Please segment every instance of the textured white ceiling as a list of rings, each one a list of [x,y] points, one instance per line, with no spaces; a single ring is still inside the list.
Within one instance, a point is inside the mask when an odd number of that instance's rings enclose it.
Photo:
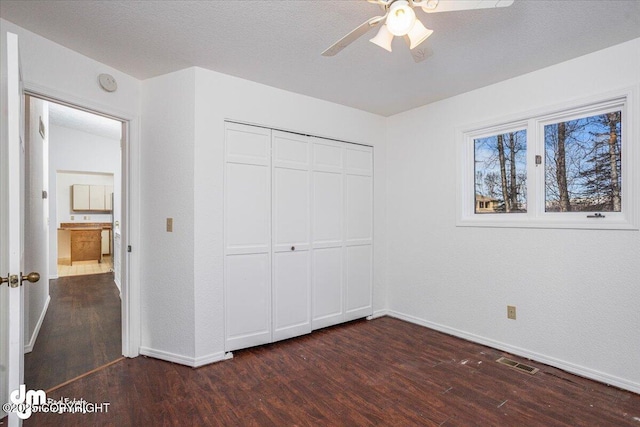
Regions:
[[[120,140],[122,126],[121,122],[98,115],[87,112],[55,103],[49,101],[49,124],[75,129],[91,134],[114,140]]]
[[[433,14],[417,13],[424,24],[436,32],[420,47],[427,49],[429,57],[421,63],[415,64],[404,42],[396,37],[391,54],[367,41],[376,34],[374,29],[334,57],[322,57],[320,53],[356,26],[380,12],[378,7],[363,0],[345,1],[318,0],[250,1],[17,1],[1,0],[0,17],[140,79],[144,79],[191,66],[198,66],[303,94],[387,116],[535,70],[620,43],[640,36],[640,1],[517,0],[508,8],[463,11]]]

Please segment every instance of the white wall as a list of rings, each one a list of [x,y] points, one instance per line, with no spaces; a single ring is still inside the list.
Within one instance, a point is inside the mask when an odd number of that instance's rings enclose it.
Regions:
[[[40,91],[52,96],[57,94],[61,99],[84,106],[90,106],[94,109],[116,115],[129,116],[133,115],[137,116],[139,105],[139,81],[132,77],[111,67],[89,58],[18,26],[4,19],[0,19],[0,26],[2,33],[9,31],[18,35],[23,79],[26,89]],[[107,92],[98,87],[97,76],[102,73],[110,73],[117,79],[118,87],[117,92]]]
[[[198,365],[221,359],[224,351],[223,298],[223,214],[222,207],[224,120],[229,119],[349,141],[374,145],[375,169],[375,260],[374,309],[385,308],[384,283],[384,186],[379,184],[384,182],[385,130],[384,118],[367,113],[202,69],[192,68],[143,82],[143,147],[142,187],[144,256],[142,263],[144,274],[142,297],[142,352],[186,364]],[[164,232],[166,217],[174,217],[174,233]],[[162,193],[149,191],[156,187],[166,188]]]
[[[114,197],[113,216],[116,221],[121,221],[121,195],[119,190],[121,186],[121,156],[120,141],[99,136],[75,129],[52,125],[49,134],[50,145],[49,166],[49,180],[51,184],[51,188],[49,200],[50,204],[49,251],[49,261],[51,268],[51,278],[57,277],[57,261],[58,257],[57,234],[57,229],[62,222],[111,222],[112,215],[103,213],[79,214],[73,212],[71,208],[70,185],[81,184],[114,185]],[[74,221],[69,217],[74,215]],[[89,219],[83,219],[88,215]]]
[[[638,366],[640,351],[640,232],[634,231],[469,228],[456,226],[456,127],[477,123],[639,84],[640,80],[640,38],[626,43],[529,74],[391,117],[388,121],[387,212],[389,308],[396,315],[434,328],[519,354],[640,393],[640,370]],[[506,319],[506,304],[517,306],[518,320]],[[640,171],[635,171],[635,179],[640,178]],[[640,125],[636,115],[634,125]],[[638,140],[626,140],[637,145]]]
[[[194,291],[194,194],[194,150],[195,74],[193,68],[144,81],[142,85],[142,110],[144,118],[141,131],[142,137],[141,156],[144,160],[141,169],[142,218],[141,299],[141,345],[145,354],[186,364],[192,364],[195,346]],[[173,233],[166,232],[166,218],[173,218]]]
[[[30,353],[35,343],[49,303],[49,284],[47,278],[49,274],[48,255],[48,233],[49,207],[48,200],[42,198],[42,191],[49,191],[48,166],[47,162],[49,141],[49,133],[46,125],[48,121],[48,103],[38,99],[30,98],[25,114],[25,148],[25,169],[27,173],[25,179],[25,202],[24,273],[37,272],[41,275],[41,279],[35,284],[25,282],[24,291],[24,333],[25,351]],[[40,119],[45,126],[44,139],[39,130]]]

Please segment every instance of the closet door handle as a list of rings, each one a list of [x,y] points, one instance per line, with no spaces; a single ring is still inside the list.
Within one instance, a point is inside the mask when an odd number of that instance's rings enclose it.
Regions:
[[[295,246],[291,246],[291,251],[294,251],[295,250]]]

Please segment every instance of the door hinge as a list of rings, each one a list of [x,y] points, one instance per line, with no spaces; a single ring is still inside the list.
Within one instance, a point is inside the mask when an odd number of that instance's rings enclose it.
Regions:
[[[129,245],[127,247],[127,252],[130,252],[128,253],[132,252],[132,247],[133,246]]]

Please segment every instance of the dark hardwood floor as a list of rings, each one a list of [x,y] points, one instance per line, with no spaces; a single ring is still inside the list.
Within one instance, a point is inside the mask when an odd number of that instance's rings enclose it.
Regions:
[[[38,389],[47,390],[64,382],[121,357],[121,304],[118,292],[111,273],[63,277],[50,281],[50,292],[51,300],[33,351],[25,355],[25,383],[28,389]]]
[[[273,344],[235,352],[233,359],[196,369],[144,357],[123,360],[49,393],[50,398],[82,399],[94,404],[109,403],[107,412],[88,414],[35,414],[25,422],[26,426],[365,426],[375,425],[406,426],[640,426],[640,395],[628,392],[576,376],[535,362],[523,361],[514,356],[395,319],[385,317],[371,321],[358,321],[314,332],[310,335]],[[503,355],[539,368],[535,375],[526,374],[495,362]]]

